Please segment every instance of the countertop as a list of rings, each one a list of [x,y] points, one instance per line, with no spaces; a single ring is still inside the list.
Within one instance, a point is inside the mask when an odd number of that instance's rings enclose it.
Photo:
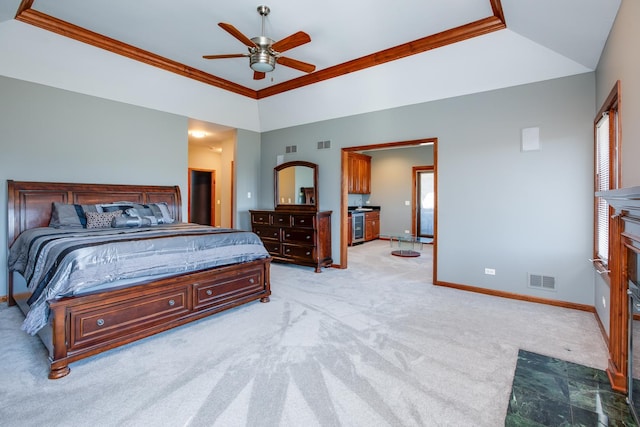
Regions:
[[[349,213],[354,212],[359,212],[376,211],[380,211],[380,206],[372,206],[368,205],[361,208],[357,206],[348,206],[348,211]]]

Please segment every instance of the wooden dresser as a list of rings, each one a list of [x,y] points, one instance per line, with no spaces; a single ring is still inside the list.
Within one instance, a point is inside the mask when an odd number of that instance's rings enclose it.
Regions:
[[[320,272],[322,266],[327,267],[332,264],[331,249],[331,211],[312,212],[279,209],[279,210],[250,210],[252,231],[260,237],[275,262],[279,261],[314,267],[316,272]]]

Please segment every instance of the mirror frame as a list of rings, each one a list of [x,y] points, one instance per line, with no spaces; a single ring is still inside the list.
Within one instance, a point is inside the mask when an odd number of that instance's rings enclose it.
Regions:
[[[286,162],[279,165],[274,168],[274,204],[275,210],[283,210],[308,211],[317,212],[319,204],[318,195],[319,194],[318,187],[318,166],[317,164],[305,161],[289,161],[291,162]],[[313,184],[314,192],[313,196],[314,204],[283,204],[279,203],[279,176],[278,172],[289,167],[294,167],[297,166],[303,166],[311,168],[313,171]]]

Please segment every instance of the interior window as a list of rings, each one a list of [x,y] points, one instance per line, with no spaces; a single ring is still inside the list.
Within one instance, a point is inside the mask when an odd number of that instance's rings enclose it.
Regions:
[[[620,180],[619,147],[620,141],[619,128],[619,90],[620,82],[618,81],[599,112],[594,122],[595,128],[595,192],[619,188]],[[599,197],[595,197],[595,213],[594,260],[598,270],[604,272],[609,262],[609,225],[611,214],[611,209],[606,201]]]

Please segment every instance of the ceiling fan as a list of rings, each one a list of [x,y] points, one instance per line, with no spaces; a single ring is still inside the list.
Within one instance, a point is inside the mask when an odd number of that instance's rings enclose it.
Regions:
[[[314,65],[280,55],[284,52],[311,41],[310,37],[307,33],[300,31],[293,34],[277,42],[265,36],[264,31],[265,18],[270,12],[269,6],[262,5],[257,7],[257,11],[262,17],[262,35],[250,39],[232,25],[227,23],[218,23],[219,26],[248,47],[248,53],[213,55],[204,55],[203,59],[219,59],[243,57],[250,57],[250,66],[254,71],[254,80],[265,79],[265,73],[274,70],[276,63],[308,73],[312,72],[316,69]]]

